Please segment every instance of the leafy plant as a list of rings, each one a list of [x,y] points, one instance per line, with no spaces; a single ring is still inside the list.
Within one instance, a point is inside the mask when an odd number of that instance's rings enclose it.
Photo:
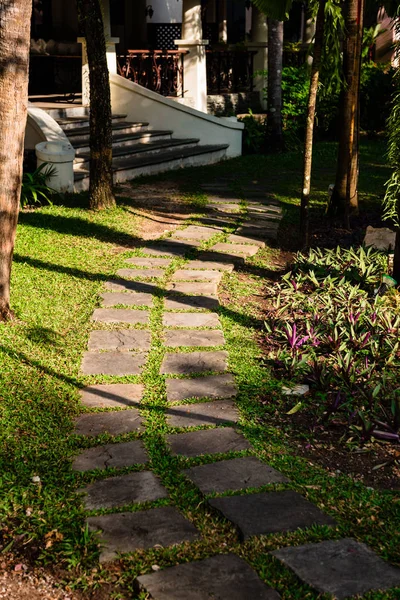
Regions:
[[[266,118],[259,119],[254,116],[250,109],[249,115],[240,119],[245,124],[243,140],[244,153],[249,154],[257,154],[262,152],[264,147],[266,131]]]
[[[346,250],[339,248],[335,250],[311,250],[307,255],[297,254],[293,269],[269,290],[270,308],[266,322],[266,341],[270,349],[268,359],[278,373],[295,381],[308,382],[314,390],[325,392],[326,401],[319,419],[323,422],[339,411],[346,416],[349,426],[357,431],[363,441],[374,437],[399,441],[399,416],[398,373],[400,366],[400,315],[387,300],[376,293],[387,265],[387,256],[379,251],[361,248]]]
[[[56,174],[56,168],[46,163],[42,163],[36,170],[31,173],[27,172],[23,174],[20,203],[22,207],[34,205],[41,205],[43,202],[52,205],[51,196],[57,192],[48,185],[48,181]]]

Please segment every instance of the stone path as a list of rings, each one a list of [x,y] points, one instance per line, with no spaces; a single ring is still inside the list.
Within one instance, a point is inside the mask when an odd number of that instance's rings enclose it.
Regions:
[[[117,271],[115,278],[106,283],[100,307],[93,313],[93,327],[80,370],[88,381],[81,393],[83,412],[76,420],[75,434],[86,441],[85,447],[75,458],[72,465],[74,472],[91,477],[79,491],[88,514],[87,522],[91,530],[100,532],[101,562],[113,560],[118,554],[195,542],[201,539],[201,533],[192,521],[193,514],[183,514],[174,503],[170,483],[160,479],[148,446],[152,431],[148,413],[163,415],[168,434],[156,431],[157,440],[163,434],[165,456],[175,461],[187,482],[197,487],[209,509],[234,525],[240,542],[256,536],[288,532],[317,525],[335,527],[335,520],[291,488],[288,478],[257,458],[250,443],[240,431],[240,414],[235,401],[238,391],[229,367],[229,360],[219,314],[218,286],[222,278],[264,246],[264,238],[276,238],[281,214],[279,203],[256,184],[243,189],[244,200],[233,193],[227,181],[204,184],[203,189],[209,196],[206,218],[175,232],[170,236],[141,248],[141,255],[126,259],[127,267]],[[317,591],[341,598],[375,589],[386,589],[400,584],[400,571],[385,563],[364,545],[352,540],[343,539],[280,549],[272,553],[271,562],[278,560]],[[276,600],[281,596],[264,583],[253,569],[239,556],[227,553],[166,568],[138,577],[135,586],[155,600],[205,599]],[[160,384],[148,405],[145,373],[152,368]],[[196,463],[205,454],[206,464]]]

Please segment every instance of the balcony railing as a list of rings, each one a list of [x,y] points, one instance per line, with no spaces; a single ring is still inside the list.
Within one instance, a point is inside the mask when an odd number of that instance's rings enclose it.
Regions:
[[[184,73],[183,60],[187,50],[128,50],[126,55],[118,55],[118,73],[124,77],[146,88],[165,96],[174,96],[179,97],[184,95]]]
[[[206,52],[207,60],[206,59],[207,68],[207,86],[208,94],[223,94],[245,92],[249,92],[253,91],[254,85],[254,57],[258,51],[231,49],[214,49]]]

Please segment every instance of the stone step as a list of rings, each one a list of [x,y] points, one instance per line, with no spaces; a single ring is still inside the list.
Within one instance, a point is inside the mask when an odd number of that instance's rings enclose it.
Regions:
[[[168,136],[162,136],[162,139],[154,141],[148,142],[139,141],[138,143],[132,143],[121,146],[113,147],[113,165],[116,170],[120,161],[124,162],[129,157],[133,159],[137,158],[140,159],[157,154],[161,152],[166,154],[175,149],[193,147],[197,145],[199,140],[195,138],[181,139],[169,139]],[[77,155],[74,165],[74,172],[89,172],[90,153],[80,151]]]
[[[114,172],[114,182],[117,183],[127,181],[141,176],[161,173],[166,171],[189,167],[213,164],[222,160],[226,157],[227,144],[219,145],[199,145],[192,147],[165,152],[165,151],[145,157],[134,158],[130,157],[118,159],[118,163]],[[77,192],[89,189],[89,172],[80,172],[75,174],[75,191]]]
[[[113,149],[127,147],[141,142],[143,143],[147,143],[164,140],[170,140],[172,135],[172,130],[148,130],[145,128],[131,133],[122,133],[118,131],[113,132],[113,140],[112,145]],[[85,136],[85,139],[81,142],[74,140],[73,145],[76,150],[76,155],[77,157],[90,152],[89,141],[89,136]]]
[[[84,115],[70,116],[63,117],[59,117],[56,119],[61,128],[66,132],[69,131],[74,131],[78,132],[83,128],[89,128],[90,123],[89,118],[89,114]],[[112,117],[112,122],[117,123],[126,120],[126,114],[113,114]]]
[[[147,127],[149,123],[141,122],[128,122],[130,121],[125,121],[114,123],[112,124],[113,135],[117,133],[120,134],[127,134],[131,133],[143,132]],[[82,127],[76,130],[72,130],[67,132],[67,136],[70,142],[74,147],[85,144],[89,147],[90,131],[90,127]]]

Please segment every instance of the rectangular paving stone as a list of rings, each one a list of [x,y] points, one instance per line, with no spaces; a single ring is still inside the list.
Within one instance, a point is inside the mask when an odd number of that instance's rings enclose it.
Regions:
[[[81,372],[86,375],[113,375],[117,376],[136,375],[140,374],[143,366],[146,360],[146,354],[137,354],[125,353],[115,351],[101,353],[95,352],[85,352],[82,361]]]
[[[205,208],[208,209],[214,210],[216,212],[226,213],[228,214],[232,213],[233,214],[241,212],[241,207],[239,204],[233,203],[208,203]]]
[[[171,264],[172,260],[165,258],[151,258],[137,257],[133,257],[125,260],[126,262],[139,267],[154,268],[167,268]]]
[[[226,215],[220,215],[216,214],[218,215],[213,215],[206,217],[196,219],[196,222],[201,223],[204,225],[209,225],[218,227],[220,229],[224,229],[230,227],[237,222],[237,215],[230,216]]]
[[[241,451],[251,449],[251,445],[242,435],[238,433],[231,427],[220,428],[187,432],[188,433],[172,434],[167,436],[167,441],[171,448],[172,454],[190,458],[206,454],[216,454]]]
[[[242,237],[247,239],[247,240],[251,241],[255,244],[260,243],[254,240],[261,239],[271,239],[277,236],[278,228],[263,229],[259,229],[244,227],[240,227],[237,231],[238,237]]]
[[[108,444],[83,450],[74,460],[72,464],[72,470],[82,472],[99,469],[104,470],[110,468],[120,468],[129,467],[138,464],[144,464],[148,462],[148,457],[142,442],[139,439],[131,442],[112,444]]]
[[[237,395],[237,389],[232,374],[223,374],[214,376],[198,377],[191,379],[166,379],[167,396],[168,402],[182,401],[191,398],[210,398],[214,399],[221,398],[231,398]]]
[[[184,374],[199,373],[209,371],[221,372],[227,370],[227,363],[228,353],[225,351],[197,351],[199,352],[181,353],[166,353],[161,366],[160,374]]]
[[[255,245],[237,244],[232,244],[220,242],[213,246],[211,250],[218,252],[222,252],[228,255],[252,256],[258,252],[259,247]]]
[[[213,402],[182,405],[177,405],[171,408],[166,411],[168,425],[172,427],[194,427],[202,425],[219,425],[229,423],[237,423],[239,416],[238,411],[233,401],[229,400],[214,400]]]
[[[217,271],[209,270],[199,270],[179,269],[174,273],[172,277],[172,281],[208,281],[213,282],[218,284],[222,278],[222,274]]]
[[[142,430],[142,418],[137,409],[128,409],[114,412],[94,413],[89,413],[81,415],[75,421],[75,425],[74,434],[93,437],[105,433],[112,435],[118,435]]]
[[[143,384],[119,384],[104,384],[89,386],[81,390],[81,401],[84,406],[91,408],[120,408],[136,406],[142,399],[144,388]]]
[[[265,242],[252,238],[240,235],[234,234],[230,234],[227,239],[228,243],[233,244],[253,244],[259,247],[265,247]]]
[[[86,510],[96,510],[122,507],[128,504],[152,501],[168,497],[168,492],[155,475],[150,471],[142,471],[124,475],[111,477],[106,479],[97,481],[87,486],[80,491],[85,494],[84,501]]]
[[[184,471],[184,473],[204,494],[219,493],[223,493],[229,491],[237,491],[248,488],[257,488],[265,485],[279,483],[287,483],[288,479],[283,475],[271,467],[254,457],[241,457],[210,464],[197,466],[191,468]]]
[[[124,292],[129,293],[133,292],[136,294],[149,294],[153,295],[159,291],[160,287],[156,283],[144,282],[140,282],[132,281],[124,279],[113,279],[105,282],[105,287],[109,290],[117,292]]]
[[[202,251],[198,253],[198,259],[202,261],[220,262],[237,265],[240,264],[244,264],[245,260],[243,256],[229,254],[229,253],[225,254],[221,252],[217,252],[208,250],[206,251]]]
[[[165,276],[165,271],[162,269],[152,268],[154,269],[136,269],[122,268],[117,271],[117,276],[122,278],[126,278],[134,280],[136,279],[140,279],[157,278]]]
[[[202,283],[184,282],[170,282],[166,287],[167,290],[177,293],[192,295],[216,296],[218,287],[216,283],[200,282]]]
[[[89,338],[88,347],[88,351],[103,350],[117,350],[121,351],[128,350],[150,350],[151,335],[149,331],[137,330],[100,330],[98,331],[92,331]]]
[[[202,241],[204,240],[208,240],[221,231],[215,228],[198,226],[194,225],[191,225],[181,230],[176,230],[172,235],[170,239],[179,239],[198,240]]]
[[[144,306],[151,307],[153,303],[153,299],[151,294],[147,293],[128,293],[109,292],[101,294],[102,302],[102,307],[112,307],[120,304],[124,305],[135,306]]]
[[[95,310],[92,316],[92,320],[105,323],[117,323],[117,322],[133,324],[147,324],[149,319],[149,315],[148,311],[142,310],[126,309],[100,308]]]
[[[185,542],[191,542],[199,538],[198,530],[175,508],[170,506],[135,512],[127,512],[91,517],[86,520],[91,531],[101,530],[100,540],[104,547],[100,556],[100,562],[105,562],[115,559],[118,553],[134,552],[135,550],[151,548],[155,546],[161,546],[166,547]]]
[[[217,328],[221,326],[220,320],[216,313],[167,313],[163,315],[163,325],[169,327],[208,327]]]
[[[203,242],[194,240],[190,241],[183,241],[175,240],[170,242],[167,240],[163,240],[160,243],[145,247],[141,248],[142,252],[145,254],[152,256],[168,257],[169,256],[182,256],[196,248]]]
[[[234,268],[234,264],[220,262],[193,260],[188,262],[181,268],[186,269],[200,270],[198,269],[213,270],[233,272]]]
[[[243,540],[255,535],[264,535],[302,529],[317,525],[334,526],[335,522],[332,518],[324,513],[298,493],[290,490],[289,491],[252,494],[241,496],[233,496],[210,499],[209,504],[220,512],[238,528]]]
[[[225,344],[224,336],[221,330],[182,330],[167,330],[164,334],[165,346],[170,347],[207,347],[220,346]]]
[[[242,559],[232,554],[225,554],[167,568],[150,574],[139,576],[137,581],[140,588],[151,595],[154,600],[242,600],[279,600],[280,596],[275,590],[268,588],[251,567]]]
[[[213,296],[188,296],[190,295],[182,296],[178,296],[173,296],[165,298],[165,306],[166,310],[216,310],[219,306],[219,301],[217,297]]]
[[[386,590],[396,587],[400,587],[400,569],[385,562],[364,544],[347,538],[339,540],[332,540],[295,547],[283,548],[271,553],[296,573],[301,580],[320,592],[330,594],[338,600],[342,600],[351,596],[362,596],[366,593],[373,590]]]

